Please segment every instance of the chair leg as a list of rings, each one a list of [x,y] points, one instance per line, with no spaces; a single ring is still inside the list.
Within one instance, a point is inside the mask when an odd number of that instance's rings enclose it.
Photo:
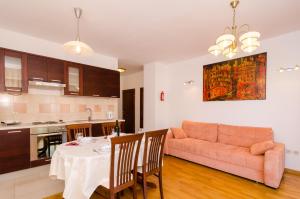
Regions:
[[[115,194],[111,192],[110,191],[110,196],[109,194],[110,199],[115,199]]]
[[[160,169],[159,176],[159,183],[160,191],[161,199],[164,199],[163,191],[162,178],[162,172]]]
[[[136,187],[136,183],[135,183],[132,188],[133,198],[133,199],[137,199],[137,192]]]
[[[147,176],[143,175],[142,179],[143,183],[142,181],[143,193],[143,198],[146,199],[147,199],[147,184],[146,177]]]

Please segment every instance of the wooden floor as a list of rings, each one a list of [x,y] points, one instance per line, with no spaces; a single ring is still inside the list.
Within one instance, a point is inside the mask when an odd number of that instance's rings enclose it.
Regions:
[[[164,169],[163,174],[165,199],[189,199],[187,198],[196,199],[280,199],[300,199],[300,176],[292,173],[285,173],[281,185],[279,189],[273,189],[261,184],[239,177],[203,166],[172,157],[168,156],[164,160]],[[160,198],[158,189],[148,189],[148,198],[153,199]],[[131,192],[127,190],[122,198],[126,199],[132,198]],[[54,196],[47,197],[47,199],[61,199],[61,193]],[[96,192],[92,197],[92,199],[103,199]],[[141,187],[138,187],[138,198],[142,198],[142,192]],[[150,181],[158,183],[157,178],[151,178]]]

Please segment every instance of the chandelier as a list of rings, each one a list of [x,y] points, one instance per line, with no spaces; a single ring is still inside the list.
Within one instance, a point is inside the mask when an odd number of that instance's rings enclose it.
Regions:
[[[76,16],[77,21],[76,32],[76,36],[75,40],[71,41],[68,42],[63,45],[66,52],[70,54],[87,55],[91,54],[93,51],[91,47],[85,43],[81,41],[80,42],[79,27],[79,21],[82,14],[82,9],[80,8],[74,8],[75,18]]]
[[[209,47],[208,52],[216,56],[217,56],[222,53],[225,57],[230,58],[234,57],[237,53],[239,48],[238,45],[241,44],[240,49],[245,52],[250,53],[254,51],[260,46],[260,42],[258,40],[260,36],[260,33],[255,31],[249,31],[250,28],[248,24],[244,24],[238,27],[236,24],[236,9],[239,3],[239,0],[231,0],[230,4],[233,10],[233,22],[232,27],[227,26],[224,31],[223,35],[219,36],[216,41],[215,45]],[[239,36],[239,42],[237,39]]]

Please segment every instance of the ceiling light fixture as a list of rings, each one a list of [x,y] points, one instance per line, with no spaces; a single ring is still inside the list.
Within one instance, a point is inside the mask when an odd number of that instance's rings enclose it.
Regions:
[[[260,37],[260,33],[258,32],[253,31],[249,31],[250,28],[248,24],[244,24],[244,25],[238,27],[236,24],[236,9],[239,3],[239,0],[231,0],[230,4],[233,10],[233,22],[232,27],[227,26],[224,31],[224,34],[218,37],[216,41],[216,44],[209,47],[208,52],[216,56],[217,56],[222,53],[225,57],[230,58],[234,57],[238,52],[238,44],[239,44],[237,39],[239,36],[239,42],[241,43],[241,47],[242,51],[249,53],[253,52],[254,51],[260,46],[260,42],[258,40]]]
[[[120,67],[116,70],[118,70],[118,72],[122,73],[126,71],[126,69],[121,67]]]
[[[80,8],[74,8],[74,10],[75,16],[77,20],[76,33],[76,37],[74,41],[70,41],[66,43],[63,45],[66,52],[70,54],[85,55],[89,55],[93,53],[93,51],[91,47],[85,43],[81,41],[80,42],[79,25],[79,21],[82,15],[82,9]]]
[[[298,65],[294,66],[296,67],[281,67],[279,71],[280,72],[287,72],[296,71],[300,69],[300,66]]]

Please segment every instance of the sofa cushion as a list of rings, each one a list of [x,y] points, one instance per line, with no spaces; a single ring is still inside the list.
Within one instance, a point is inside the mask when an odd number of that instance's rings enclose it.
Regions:
[[[250,147],[250,150],[251,154],[256,155],[261,155],[265,153],[267,151],[271,149],[275,146],[274,142],[271,140],[267,141],[266,141],[254,144]]]
[[[178,151],[183,151],[188,153],[192,155],[197,155],[212,159],[221,161],[239,166],[244,167],[250,168],[256,170],[262,171],[264,162],[264,156],[260,155],[252,155],[249,148],[235,146],[218,143],[214,143],[207,141],[197,139],[189,138],[184,139],[172,139],[168,141],[168,147],[174,149]]]
[[[193,138],[197,139],[204,140],[212,142],[216,142],[217,141],[218,131],[217,133],[218,126],[217,124],[211,123],[206,123],[187,121],[183,121],[182,126],[182,128],[186,134],[189,138]]]
[[[182,128],[171,128],[171,130],[173,134],[173,136],[177,139],[182,139],[187,138],[186,134],[183,130]]]
[[[218,128],[218,142],[225,144],[227,144],[244,147],[249,147],[256,143],[262,142],[264,141],[273,140],[273,132],[271,128],[251,127],[241,126],[237,126],[225,125],[221,124]]]

